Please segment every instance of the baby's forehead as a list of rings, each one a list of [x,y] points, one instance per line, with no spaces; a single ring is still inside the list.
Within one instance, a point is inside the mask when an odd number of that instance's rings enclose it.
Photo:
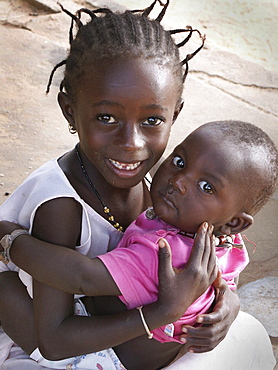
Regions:
[[[261,146],[252,145],[248,142],[235,140],[231,136],[227,135],[218,128],[214,129],[213,126],[211,127],[205,125],[198,128],[185,138],[185,140],[178,145],[178,149],[190,155],[190,151],[194,150],[196,157],[204,157],[208,163],[211,159],[219,164],[221,164],[226,168],[227,172],[234,171],[242,172],[246,175],[256,172],[257,174],[263,171],[268,165],[268,157],[265,149]]]

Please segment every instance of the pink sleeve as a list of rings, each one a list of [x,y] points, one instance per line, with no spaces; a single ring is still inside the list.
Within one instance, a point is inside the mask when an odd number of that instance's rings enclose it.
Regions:
[[[143,237],[134,236],[129,239],[129,244],[127,248],[121,247],[117,248],[112,251],[98,257],[100,258],[107,268],[123,295],[119,297],[127,307],[129,309],[153,302],[157,299],[158,293],[158,278],[157,274],[158,268],[158,253],[156,244]]]

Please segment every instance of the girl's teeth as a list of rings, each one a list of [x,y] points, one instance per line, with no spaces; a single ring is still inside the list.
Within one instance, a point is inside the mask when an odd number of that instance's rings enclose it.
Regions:
[[[133,170],[137,168],[140,164],[142,162],[137,162],[133,164],[120,163],[120,162],[110,159],[109,160],[113,165],[119,169],[129,170]]]

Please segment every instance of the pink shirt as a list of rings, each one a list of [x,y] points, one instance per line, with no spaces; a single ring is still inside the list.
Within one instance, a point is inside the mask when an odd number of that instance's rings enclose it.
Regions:
[[[144,212],[128,227],[118,245],[114,250],[99,257],[105,265],[122,293],[121,299],[129,309],[148,304],[156,301],[158,297],[158,243],[159,238],[164,237],[170,244],[172,251],[173,266],[177,268],[182,269],[189,258],[194,240],[188,237],[178,234],[180,230],[158,219],[151,220],[146,217]],[[208,311],[214,301],[215,295],[214,287],[210,286],[187,310],[180,320],[171,325],[161,327],[152,331],[155,339],[164,342],[175,341],[179,342],[179,337],[182,333],[181,328],[183,324],[195,325],[197,316]],[[232,248],[225,248],[217,247],[216,252],[222,276],[227,282],[231,289],[235,289],[236,286],[234,280],[249,262],[248,254],[244,246],[242,249]],[[172,332],[169,336],[169,328]]]

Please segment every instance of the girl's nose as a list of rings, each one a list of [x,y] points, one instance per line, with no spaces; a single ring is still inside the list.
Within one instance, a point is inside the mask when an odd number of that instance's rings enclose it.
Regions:
[[[185,195],[187,192],[187,188],[185,175],[179,174],[176,175],[171,177],[168,182],[174,191],[178,191],[181,195]]]
[[[121,131],[120,129],[119,136],[117,142],[118,147],[123,147],[127,150],[134,151],[132,150],[137,150],[143,148],[145,144],[144,138],[139,128],[134,125],[130,124],[126,124]]]

